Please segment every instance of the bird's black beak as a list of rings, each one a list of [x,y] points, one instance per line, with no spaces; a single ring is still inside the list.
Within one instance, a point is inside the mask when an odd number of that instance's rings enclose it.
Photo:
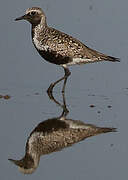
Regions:
[[[22,16],[17,18],[16,17],[15,21],[23,20],[27,18],[27,16],[25,15]]]

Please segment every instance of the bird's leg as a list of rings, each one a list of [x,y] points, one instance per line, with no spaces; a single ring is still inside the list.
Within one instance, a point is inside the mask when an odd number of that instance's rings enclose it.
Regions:
[[[64,77],[64,82],[62,90],[62,94],[63,93],[65,92],[65,88],[68,77],[72,74],[71,73],[67,67],[63,66],[65,74]]]
[[[52,82],[47,90],[47,92],[48,94],[53,91],[54,86],[60,82],[60,81],[64,80],[64,82],[62,92],[64,92],[66,83],[68,77],[71,73],[67,67],[66,66],[62,66],[64,69],[65,75],[61,78],[53,83]]]
[[[61,78],[53,83],[52,82],[47,90],[47,92],[48,94],[52,92],[55,85],[64,79],[66,78],[64,77]]]

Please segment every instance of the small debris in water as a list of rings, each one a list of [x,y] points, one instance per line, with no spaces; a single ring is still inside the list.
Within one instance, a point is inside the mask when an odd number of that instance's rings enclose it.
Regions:
[[[11,98],[11,96],[9,95],[0,95],[1,100],[2,98],[7,100]]]
[[[11,98],[11,96],[9,95],[4,95],[3,98],[7,100]]]
[[[90,107],[93,108],[96,106],[92,104],[91,103]]]
[[[95,94],[88,94],[88,96],[95,96]]]
[[[36,91],[35,95],[39,95],[38,91],[37,93]]]
[[[115,145],[113,143],[109,145],[112,147]]]
[[[90,11],[93,10],[93,5],[90,5],[89,8]]]
[[[106,106],[109,108],[112,108],[112,106],[110,105]]]
[[[0,98],[3,98],[3,95],[0,95]]]

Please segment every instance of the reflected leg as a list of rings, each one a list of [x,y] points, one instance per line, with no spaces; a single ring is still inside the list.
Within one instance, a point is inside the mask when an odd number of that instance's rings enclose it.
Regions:
[[[60,120],[63,116],[63,119],[65,119],[67,115],[69,112],[69,111],[66,105],[65,93],[62,93],[63,100],[63,104],[62,104],[54,98],[52,90],[51,92],[48,92],[48,94],[49,98],[53,101],[63,109],[63,111],[59,118]]]
[[[68,108],[67,108],[65,96],[65,91],[63,94],[62,92],[63,102],[63,113],[62,111],[61,117],[65,117],[66,119],[66,117],[69,112]]]
[[[48,94],[53,91],[54,86],[60,82],[60,81],[64,80],[63,88],[62,89],[63,94],[64,93],[67,80],[68,76],[70,76],[71,73],[67,67],[68,66],[62,66],[64,69],[65,75],[61,78],[53,83],[51,83],[47,91]]]

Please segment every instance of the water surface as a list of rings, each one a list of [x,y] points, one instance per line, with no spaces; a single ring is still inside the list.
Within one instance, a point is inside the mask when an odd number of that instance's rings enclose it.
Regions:
[[[51,1],[24,1],[26,0],[19,1],[13,0],[9,2],[6,0],[1,3],[0,12],[1,20],[0,25],[1,29],[0,38],[1,38],[0,45],[1,52],[0,69],[0,95],[9,95],[10,99],[0,98],[0,112],[1,116],[0,135],[1,148],[0,149],[1,158],[0,165],[1,169],[0,178],[4,180],[11,179],[42,179],[81,179],[92,179],[101,180],[114,179],[118,180],[122,179],[127,179],[127,173],[128,161],[127,154],[128,150],[127,133],[128,120],[127,116],[128,98],[128,65],[127,54],[128,44],[127,35],[128,27],[127,12],[128,2],[124,0],[123,1],[113,0],[104,1],[100,0],[95,1],[91,0],[83,1],[69,0],[61,1],[57,0]],[[66,92],[67,106],[70,111],[69,118],[79,120],[99,126],[117,127],[119,132],[105,134],[90,138],[73,146],[60,152],[41,157],[40,166],[34,174],[26,176],[20,173],[16,167],[8,161],[8,157],[18,159],[22,157],[24,153],[25,143],[30,132],[38,123],[61,113],[61,108],[54,104],[47,96],[46,91],[50,83],[63,76],[63,70],[57,66],[48,63],[41,58],[31,44],[30,25],[26,22],[14,22],[14,19],[24,13],[25,9],[32,6],[39,6],[43,8],[47,16],[48,24],[73,36],[81,40],[89,46],[110,55],[122,58],[120,63],[104,62],[80,66],[75,66],[70,68],[72,74],[67,83]],[[62,102],[61,92],[61,84],[55,88],[54,93],[55,97]]]

